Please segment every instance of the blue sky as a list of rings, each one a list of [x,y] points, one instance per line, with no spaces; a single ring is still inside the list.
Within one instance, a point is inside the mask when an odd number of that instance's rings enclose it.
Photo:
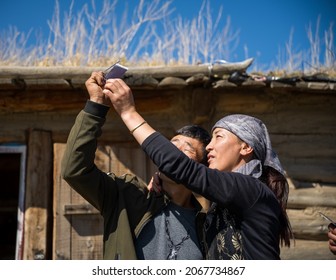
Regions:
[[[293,29],[294,48],[297,50],[309,48],[309,43],[307,37],[307,28],[310,23],[315,31],[318,16],[320,16],[320,32],[322,37],[324,31],[328,29],[331,22],[334,22],[334,42],[336,39],[335,33],[336,27],[336,0],[280,0],[276,1],[264,0],[255,1],[247,0],[207,0],[211,2],[211,8],[216,16],[220,6],[224,8],[223,17],[231,16],[231,27],[234,31],[239,30],[239,43],[233,53],[231,60],[239,61],[245,59],[245,53],[244,48],[247,47],[249,57],[257,58],[260,64],[266,64],[276,60],[279,53],[279,48],[284,49],[289,39],[289,34]],[[42,30],[43,34],[47,37],[49,32],[47,21],[51,20],[54,10],[55,0],[16,0],[14,1],[2,0],[0,12],[0,31],[6,30],[10,26],[16,26],[19,31],[27,32],[31,29],[38,30]],[[171,7],[175,8],[174,15],[180,15],[185,18],[195,18],[201,6],[202,0],[174,0]],[[61,10],[68,10],[71,0],[59,0]],[[75,7],[81,7],[83,3],[89,3],[92,1],[75,0]],[[139,1],[133,0],[127,0],[132,3]]]

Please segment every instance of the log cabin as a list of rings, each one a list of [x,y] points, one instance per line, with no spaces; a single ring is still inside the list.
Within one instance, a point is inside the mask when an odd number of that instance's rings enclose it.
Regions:
[[[288,213],[296,239],[290,248],[281,247],[281,259],[336,259],[327,246],[327,222],[319,216],[320,211],[336,220],[336,80],[321,74],[278,78],[265,76],[261,77],[246,74],[246,70],[252,62],[250,58],[242,63],[207,65],[163,67],[130,67],[123,78],[133,91],[138,110],[153,127],[168,137],[172,136],[175,130],[186,124],[198,124],[210,130],[215,121],[227,114],[236,113],[249,114],[263,120],[268,127],[273,145],[285,169],[290,186]],[[93,71],[103,70],[95,67],[7,67],[0,69],[0,204],[1,242],[0,259],[58,260],[63,259],[102,259],[102,220],[97,210],[67,185],[60,176],[61,162],[68,134],[79,111],[83,108],[88,96],[84,83]],[[98,144],[96,163],[101,170],[118,174],[133,173],[143,180],[148,182],[155,168],[140,149],[115,112],[111,109]]]

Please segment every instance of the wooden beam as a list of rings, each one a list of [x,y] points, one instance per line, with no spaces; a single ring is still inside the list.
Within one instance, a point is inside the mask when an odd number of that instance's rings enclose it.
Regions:
[[[297,239],[295,245],[290,247],[291,248],[285,247],[281,248],[281,259],[286,260],[335,260],[336,256],[331,253],[328,248],[327,240],[319,241],[306,240],[302,239]]]
[[[129,67],[129,69],[126,73],[124,77],[138,75],[144,76],[149,75],[155,78],[174,77],[189,77],[196,74],[215,75],[219,76],[237,71],[244,71],[253,63],[253,57],[240,62],[217,64],[210,65],[210,64],[191,65],[179,66],[167,66],[145,67]],[[84,76],[88,78],[92,71],[101,71],[105,69],[104,67],[29,67],[8,67],[4,66],[0,68],[0,78],[11,78],[24,79],[28,78],[41,79],[41,78],[52,79],[58,78],[65,79],[78,78]]]
[[[24,233],[24,242],[23,259],[49,259],[50,249],[49,242],[51,239],[50,231],[51,221],[51,201],[52,185],[50,184],[52,176],[52,146],[51,133],[47,131],[35,130],[29,131],[26,185],[25,210]]]
[[[322,187],[312,187],[308,188],[296,189],[290,188],[289,193],[288,203],[288,207],[292,208],[296,208],[300,209],[308,207],[331,207],[336,208],[336,187],[328,186]]]
[[[304,209],[287,209],[288,216],[292,226],[294,232],[295,238],[303,239],[316,240],[325,240],[327,235],[328,229],[328,224],[330,224],[319,215],[319,211],[326,214],[332,218],[336,218],[336,212],[335,208],[321,207],[308,207]]]
[[[52,240],[53,247],[52,260],[67,260],[71,259],[71,216],[68,220],[63,212],[64,204],[71,204],[71,198],[72,190],[69,186],[61,177],[61,164],[62,158],[65,150],[66,144],[61,144],[55,143],[53,151],[54,153],[54,184],[53,207],[53,242]]]

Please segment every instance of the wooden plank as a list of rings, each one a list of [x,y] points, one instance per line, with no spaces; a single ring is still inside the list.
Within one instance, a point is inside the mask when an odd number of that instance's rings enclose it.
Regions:
[[[42,115],[48,112],[55,114],[55,111],[64,113],[71,112],[77,112],[83,108],[87,100],[88,96],[86,89],[63,90],[52,87],[54,90],[40,88],[32,90],[20,91],[16,92],[14,96],[13,92],[5,93],[7,94],[1,93],[0,106],[0,114],[17,112],[23,113],[28,112],[41,112]],[[172,99],[178,94],[171,89],[160,91],[159,95],[157,91],[151,93],[151,92],[140,90],[133,90],[137,103],[138,110],[143,113],[150,113],[167,111],[176,106],[176,99]]]
[[[328,230],[328,222],[323,219],[319,214],[319,211],[324,213],[327,215],[336,219],[336,208],[318,207],[308,207],[304,209],[288,209],[287,211],[294,233],[295,237],[299,239],[318,240],[325,240]]]
[[[67,238],[71,238],[71,260],[77,260],[82,259],[86,260],[103,259],[103,218],[99,215],[83,214],[81,215],[71,215],[71,235]],[[83,204],[88,203],[78,193],[73,190],[71,190],[72,205]],[[64,216],[68,218],[68,214]]]
[[[14,83],[13,84],[13,79],[11,78],[0,78],[0,87],[2,91],[5,90],[11,90],[22,89],[23,87],[22,85],[18,85]]]
[[[52,177],[52,148],[51,133],[47,131],[31,130],[29,133],[27,167],[25,206],[24,239],[23,259],[46,259],[50,258],[51,251],[48,240],[50,240],[51,236],[49,231],[51,224],[51,200],[50,200],[52,191],[50,181]]]
[[[288,207],[292,208],[296,208],[317,207],[336,207],[336,187],[331,186],[315,187],[312,186],[308,188],[302,188],[298,189],[290,188],[288,202]]]
[[[289,177],[299,181],[315,182],[319,182],[327,184],[328,183],[332,184],[336,182],[336,158],[329,157],[324,159],[318,158],[292,158],[282,157],[280,156],[281,162]]]
[[[83,91],[79,90],[72,90],[68,85],[67,90],[60,90],[51,85],[49,88],[44,88],[38,85],[39,89],[38,91],[36,88],[25,91],[20,91],[15,94],[7,95],[3,97],[2,102],[0,102],[0,113],[11,112],[21,112],[19,113],[28,112],[53,112],[54,115],[56,111],[69,111],[82,109],[87,99],[87,95]],[[53,89],[51,92],[50,87]]]
[[[99,215],[74,215],[72,218],[71,246],[71,260],[98,260],[103,258],[103,218]]]
[[[301,135],[306,134],[312,134],[312,132],[317,135],[324,135],[327,137],[333,137],[335,140],[335,134],[333,133],[336,129],[336,113],[334,108],[330,107],[326,104],[325,109],[314,107],[311,108],[310,111],[304,112],[299,110],[295,110],[291,111],[289,107],[288,110],[281,113],[274,113],[269,116],[260,116],[262,120],[264,120],[271,134],[282,134],[286,135],[297,134]],[[321,110],[325,110],[324,114],[323,112],[315,113]],[[333,105],[336,107],[336,104]]]
[[[285,247],[281,248],[281,255],[280,255],[283,260],[336,260],[336,256],[330,252],[328,247],[327,240],[321,241],[316,241],[300,239],[297,239],[294,246],[290,248]]]
[[[273,93],[274,99],[274,114],[269,116],[263,116],[263,120],[266,118],[265,122],[270,129],[270,133],[279,134],[298,134],[302,135],[306,134],[308,135],[315,134],[324,135],[327,137],[335,137],[336,121],[336,113],[335,109],[336,105],[336,95],[322,91],[314,93],[309,93],[305,92],[296,92],[279,95],[274,95],[277,93]]]
[[[72,87],[71,86],[67,80],[63,79],[50,79],[46,78],[42,79],[32,78],[30,79],[25,79],[24,81],[28,90],[43,90],[47,89],[60,90],[69,89]]]
[[[228,114],[235,113],[250,114],[263,120],[269,129],[270,134],[291,135],[296,134],[301,135],[322,134],[328,137],[335,139],[336,121],[336,95],[322,91],[314,93],[300,92],[289,90],[282,92],[277,92],[268,88],[243,90],[241,87],[235,88],[224,88],[214,91],[216,98],[216,114],[214,117],[214,121]]]
[[[272,134],[270,135],[272,142],[273,147],[279,155],[283,157],[294,158],[320,158],[318,159],[336,158],[336,149],[334,148],[336,141],[336,133],[334,134],[330,133],[326,134],[318,134],[312,130],[310,134],[300,134],[299,131],[294,132],[291,134]]]
[[[146,168],[146,155],[140,147],[136,147],[132,149],[126,148],[128,147],[123,147],[122,149],[121,147],[121,152],[127,156],[127,161],[124,162],[125,165],[130,167],[130,171],[140,179],[146,182],[148,181],[148,178],[146,178],[146,173],[147,175]],[[125,156],[121,158],[125,159]]]
[[[120,145],[114,145],[109,148],[109,152],[111,161],[111,172],[115,173],[116,175],[120,176],[127,173],[136,175],[140,179],[148,182],[147,174],[146,161],[146,156],[144,152],[138,147],[131,147],[127,144]]]
[[[0,114],[0,143],[13,142],[26,142],[26,132],[29,127],[37,127],[41,130],[47,130],[52,128],[52,138],[53,142],[65,143],[69,134],[70,129],[74,123],[75,118],[78,113],[84,106],[85,102],[83,102],[78,110],[71,112],[66,113],[66,112],[60,114],[53,112],[48,112],[40,113],[36,112],[32,113],[27,112],[4,114]],[[117,131],[119,130],[118,126],[114,129]],[[119,126],[121,128],[121,122]]]
[[[98,210],[91,205],[86,203],[87,204],[83,204],[75,205],[74,204],[68,205],[64,205],[64,215],[81,215],[86,214],[84,215],[91,214],[100,214]]]
[[[226,115],[230,114],[239,113],[252,115],[258,117],[259,114],[264,121],[264,115],[274,112],[274,98],[272,95],[266,94],[264,90],[258,89],[251,89],[243,92],[241,88],[228,88],[227,91],[224,89],[214,91],[216,103],[214,105],[216,109],[216,115],[214,115],[214,122],[218,120]],[[241,101],[244,100],[244,102]]]
[[[71,258],[76,260],[81,259],[89,260],[96,259],[103,259],[103,218],[99,215],[91,215],[99,213],[96,209],[94,211],[92,206],[81,196],[71,188],[71,204],[63,204],[63,214],[67,219],[71,220],[71,235],[67,238],[71,238]],[[108,172],[110,165],[109,147],[103,146],[98,146],[95,158],[95,163],[100,170]],[[85,209],[90,211],[78,211],[80,206]],[[72,208],[72,215],[69,215],[69,209]]]
[[[95,155],[95,157],[94,162],[97,167],[104,172],[110,172],[111,168],[111,162],[110,164],[111,157],[110,150],[111,150],[110,146],[106,145],[98,145]]]
[[[212,94],[208,94],[208,91],[204,89],[197,89],[192,92],[191,108],[189,114],[192,115],[192,123],[197,124],[201,124],[210,121],[213,115],[215,107],[213,106],[214,102],[214,98]]]
[[[71,259],[71,217],[64,216],[63,209],[64,205],[71,204],[71,189],[65,181],[61,177],[61,163],[62,159],[65,149],[65,144],[55,143],[54,146],[54,193],[53,197],[54,201],[54,211],[53,234],[53,254],[52,259],[57,260],[67,260]]]

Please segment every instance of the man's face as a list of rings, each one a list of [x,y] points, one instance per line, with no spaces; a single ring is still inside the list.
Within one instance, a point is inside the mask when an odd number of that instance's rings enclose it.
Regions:
[[[190,158],[196,161],[197,162],[201,162],[203,158],[204,148],[203,144],[198,140],[193,138],[181,135],[175,135],[171,140],[171,141],[176,147]]]
[[[196,161],[197,162],[201,162],[203,158],[203,155],[205,151],[203,143],[196,139],[189,137],[181,135],[175,135],[171,140],[172,143],[181,151],[185,154],[191,159]],[[165,181],[168,182],[174,182],[163,174],[161,173],[160,173],[160,178]]]

